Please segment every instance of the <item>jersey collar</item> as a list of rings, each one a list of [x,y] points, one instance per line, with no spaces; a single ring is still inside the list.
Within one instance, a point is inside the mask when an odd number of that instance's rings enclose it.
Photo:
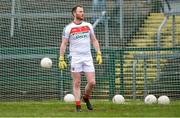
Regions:
[[[82,24],[83,21],[82,21],[79,23],[77,23],[73,21],[74,24],[78,25]]]

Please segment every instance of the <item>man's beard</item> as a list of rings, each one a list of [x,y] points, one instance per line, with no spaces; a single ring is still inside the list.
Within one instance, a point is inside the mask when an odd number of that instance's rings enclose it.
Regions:
[[[84,17],[76,17],[77,20],[84,20]]]

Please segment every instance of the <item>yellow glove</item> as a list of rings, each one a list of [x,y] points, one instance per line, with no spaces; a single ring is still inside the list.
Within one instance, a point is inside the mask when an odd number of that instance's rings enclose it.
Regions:
[[[102,64],[102,58],[101,53],[102,52],[98,51],[96,56],[96,60],[98,64]]]
[[[60,69],[64,69],[68,66],[67,65],[64,59],[64,56],[60,56],[59,59],[59,67]]]

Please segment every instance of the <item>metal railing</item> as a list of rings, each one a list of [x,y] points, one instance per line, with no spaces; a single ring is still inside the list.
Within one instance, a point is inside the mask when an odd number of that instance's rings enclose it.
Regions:
[[[176,34],[175,31],[176,33],[175,20],[177,15],[180,15],[180,3],[179,1],[175,1],[165,0],[164,2],[164,9],[163,7],[164,11],[163,9],[164,13],[164,17],[165,16],[163,21],[161,23],[157,31],[157,47],[160,48],[161,46],[161,34],[162,30],[166,24],[169,19],[170,16],[172,16],[172,47],[175,47]],[[160,68],[160,61],[158,57],[157,59],[157,78],[159,78]],[[165,8],[166,4],[167,6],[167,8]],[[158,54],[161,52],[157,52]]]
[[[143,67],[144,67],[143,71],[144,70],[143,72],[144,76],[144,91],[143,89],[144,93],[143,94],[144,98],[148,95],[148,91],[147,87],[148,89],[147,84],[148,86],[147,82],[148,84],[147,80],[148,82],[147,71],[147,64],[148,66],[147,60],[150,59],[169,59],[180,58],[180,53],[176,53],[172,54],[157,54],[159,55],[155,54],[138,54],[134,55],[134,59],[135,59],[133,62],[132,71],[133,69],[132,74],[132,91],[133,99],[136,99],[136,65],[138,64],[138,60],[144,60]],[[156,73],[159,74],[159,72]]]

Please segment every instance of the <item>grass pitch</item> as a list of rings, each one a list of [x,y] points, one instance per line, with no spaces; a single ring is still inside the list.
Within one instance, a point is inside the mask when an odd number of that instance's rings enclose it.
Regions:
[[[60,101],[46,101],[36,102],[32,101],[20,102],[0,102],[0,117],[132,117],[130,116],[137,117],[180,117],[180,101],[173,101],[168,105],[158,105],[160,104],[148,105],[144,104],[143,101],[129,101],[124,104],[114,104],[110,101],[101,101],[96,100],[92,101],[94,108],[93,112],[88,110],[83,102],[82,104],[82,112],[78,113],[75,112],[75,107],[74,103],[67,103]]]

